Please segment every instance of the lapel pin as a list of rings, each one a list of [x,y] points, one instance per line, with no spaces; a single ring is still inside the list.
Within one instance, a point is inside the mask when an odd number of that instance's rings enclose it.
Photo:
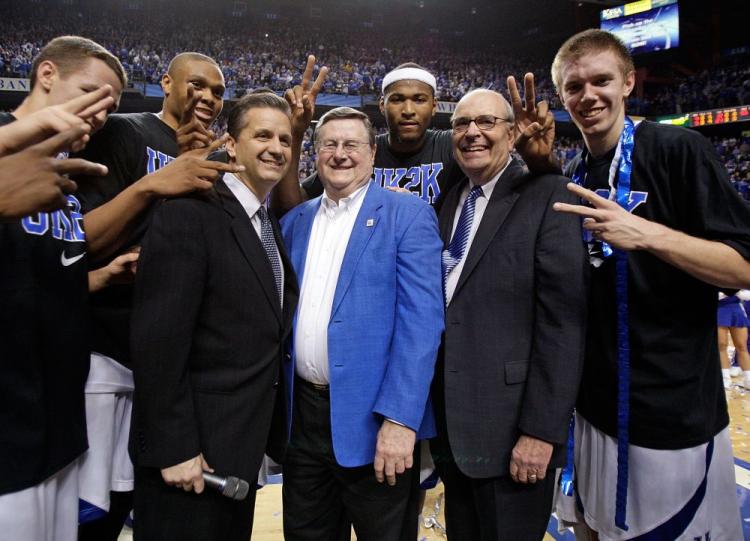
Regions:
[[[371,218],[369,218],[366,223],[366,226],[369,227],[370,227],[374,226],[375,222],[375,220]]]

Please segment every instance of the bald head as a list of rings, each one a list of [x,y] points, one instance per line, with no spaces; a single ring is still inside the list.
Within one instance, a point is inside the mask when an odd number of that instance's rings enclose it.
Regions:
[[[502,118],[506,118],[511,123],[515,122],[513,111],[511,106],[507,99],[500,93],[490,89],[478,88],[470,91],[465,94],[458,103],[456,108],[450,120],[457,118],[457,113],[462,103],[475,101],[479,100],[485,103],[495,102],[497,109],[494,115]]]

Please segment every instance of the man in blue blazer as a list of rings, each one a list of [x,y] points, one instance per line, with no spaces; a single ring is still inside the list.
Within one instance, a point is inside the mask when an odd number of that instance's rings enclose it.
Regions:
[[[281,222],[282,232],[301,286],[299,309],[295,318],[292,354],[288,356],[284,371],[289,417],[289,444],[284,462],[284,534],[287,541],[336,539],[341,523],[350,520],[360,540],[416,539],[416,511],[409,503],[419,470],[412,467],[415,441],[435,436],[434,420],[428,396],[444,322],[441,274],[441,244],[434,210],[420,199],[387,191],[370,182],[376,147],[368,116],[351,108],[337,108],[320,118],[316,131],[317,168],[326,193],[291,210]]]

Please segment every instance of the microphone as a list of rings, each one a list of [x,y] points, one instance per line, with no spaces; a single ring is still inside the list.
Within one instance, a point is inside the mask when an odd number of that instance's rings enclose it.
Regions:
[[[219,492],[224,496],[236,500],[243,500],[247,497],[249,490],[249,486],[248,482],[233,476],[224,477],[203,471],[203,477],[205,485]]]

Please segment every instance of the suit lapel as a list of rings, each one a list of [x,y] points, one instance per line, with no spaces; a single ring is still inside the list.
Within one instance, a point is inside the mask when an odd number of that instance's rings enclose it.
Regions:
[[[516,189],[525,179],[524,169],[514,160],[498,180],[484,213],[481,222],[469,249],[463,268],[454,292],[454,297],[456,296],[482,257],[494,237],[503,224],[520,194]]]
[[[330,317],[333,317],[345,296],[356,270],[357,266],[366,247],[380,220],[379,210],[382,206],[382,194],[380,186],[370,184],[354,224],[345,253],[339,275]]]
[[[271,221],[275,238],[284,270],[284,298],[283,321],[285,329],[290,327],[299,296],[299,286],[294,268],[287,252],[276,218],[272,216]]]
[[[319,197],[290,212],[297,212],[300,214],[294,222],[291,245],[291,260],[297,276],[298,283],[302,285],[304,273],[306,258],[313,222],[321,203],[321,197]]]
[[[237,200],[221,178],[216,184],[216,190],[220,197],[223,207],[232,218],[231,229],[245,259],[257,277],[268,300],[280,324],[284,324],[273,272],[267,255],[261,243],[245,210]]]

